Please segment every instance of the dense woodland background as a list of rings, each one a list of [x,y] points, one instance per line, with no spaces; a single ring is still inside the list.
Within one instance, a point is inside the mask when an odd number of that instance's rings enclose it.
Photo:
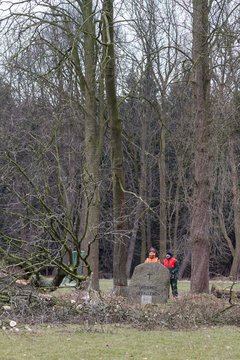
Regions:
[[[60,279],[67,274],[82,280],[77,270],[82,262],[88,276],[93,270],[93,287],[98,288],[98,277],[113,277],[116,288],[124,287],[135,266],[143,262],[151,245],[156,247],[161,258],[170,247],[181,263],[180,277],[192,277],[193,291],[206,291],[207,279],[203,279],[205,286],[199,286],[204,268],[210,276],[238,276],[240,263],[240,185],[239,181],[240,135],[239,110],[240,96],[240,32],[239,5],[237,0],[205,1],[172,0],[122,1],[104,0],[97,2],[89,0],[61,1],[2,1],[0,5],[1,17],[0,118],[1,139],[0,146],[1,179],[0,184],[0,253],[7,270],[10,265],[17,265],[29,275],[34,273],[37,277],[47,269],[56,268]]]

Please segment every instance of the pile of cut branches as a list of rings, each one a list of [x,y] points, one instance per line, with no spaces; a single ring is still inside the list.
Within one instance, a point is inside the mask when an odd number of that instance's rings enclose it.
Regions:
[[[17,287],[7,294],[8,305],[4,304],[0,307],[0,319],[4,322],[11,318],[16,321],[26,324],[51,323],[63,323],[86,324],[92,326],[98,324],[115,324],[126,325],[141,329],[157,329],[161,328],[174,329],[190,329],[202,326],[225,325],[235,325],[240,326],[240,307],[238,303],[231,304],[225,299],[219,299],[212,295],[205,294],[184,296],[176,300],[169,300],[168,304],[150,305],[142,306],[130,303],[126,298],[118,297],[108,294],[104,294],[92,291],[88,292],[84,290],[73,290],[60,296],[53,293],[45,293],[30,287],[26,288],[21,288]]]

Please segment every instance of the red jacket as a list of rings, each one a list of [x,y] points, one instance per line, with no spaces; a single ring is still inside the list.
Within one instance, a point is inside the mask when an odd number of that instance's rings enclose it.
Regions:
[[[165,257],[163,264],[166,268],[170,269],[171,272],[171,269],[174,269],[177,261],[174,257],[172,257],[168,259],[166,258]]]
[[[179,268],[179,262],[174,258],[172,257],[168,259],[166,258],[164,259],[163,264],[167,269],[168,267],[169,273],[175,277],[173,278],[177,278],[177,276]]]

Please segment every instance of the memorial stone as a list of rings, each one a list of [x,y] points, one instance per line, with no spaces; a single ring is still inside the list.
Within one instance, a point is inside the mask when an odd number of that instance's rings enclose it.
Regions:
[[[128,296],[131,301],[144,305],[149,304],[166,303],[168,299],[169,295],[170,278],[168,269],[161,264],[155,263],[144,263],[136,266],[129,285],[128,292]]]

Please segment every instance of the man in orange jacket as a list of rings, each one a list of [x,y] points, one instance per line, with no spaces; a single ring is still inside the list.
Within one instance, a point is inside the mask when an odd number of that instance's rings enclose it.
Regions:
[[[149,255],[147,259],[146,259],[144,263],[160,263],[160,261],[156,256],[156,252],[155,248],[151,247],[149,250]]]
[[[163,265],[167,268],[168,268],[170,275],[170,283],[172,291],[173,297],[178,297],[178,290],[177,283],[179,267],[179,263],[177,259],[173,257],[173,255],[172,251],[168,251],[165,258],[163,262]]]

